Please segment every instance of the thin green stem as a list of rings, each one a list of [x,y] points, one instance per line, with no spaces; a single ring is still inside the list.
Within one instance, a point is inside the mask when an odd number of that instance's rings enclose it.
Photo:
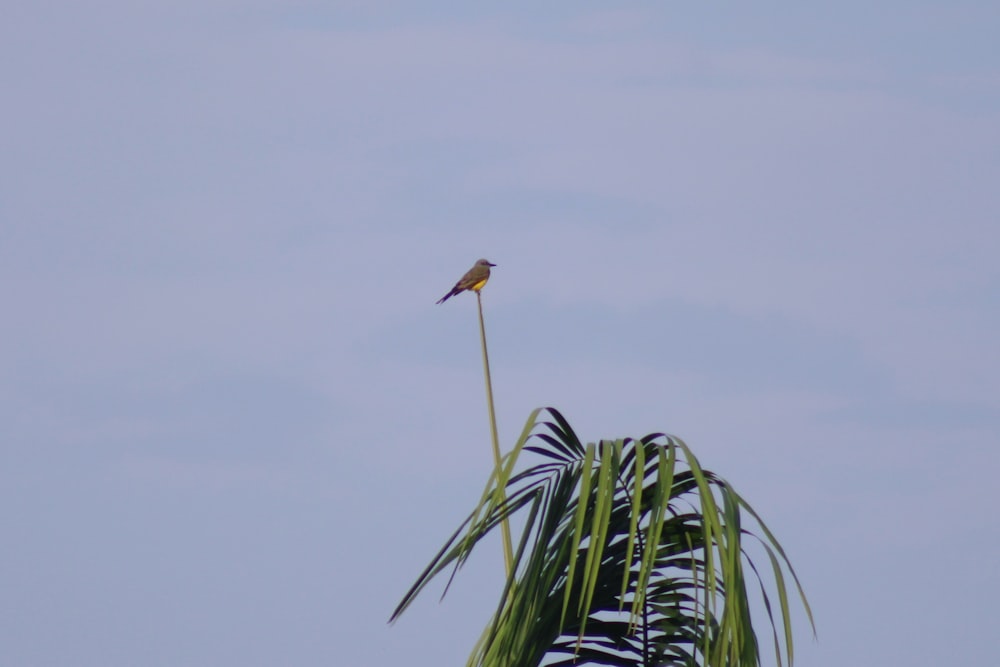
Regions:
[[[493,454],[498,481],[500,477],[501,455],[496,420],[485,332],[481,295],[477,290],[477,296],[481,341],[489,418],[491,431]],[[513,554],[511,534],[508,520],[504,519],[501,526],[505,565],[507,576],[511,577],[513,564]]]

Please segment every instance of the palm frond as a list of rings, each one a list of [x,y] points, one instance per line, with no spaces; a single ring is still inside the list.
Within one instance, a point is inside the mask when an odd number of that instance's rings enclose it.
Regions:
[[[546,408],[548,420],[540,421],[541,409],[533,412],[519,440],[490,478],[479,503],[432,560],[391,616],[394,621],[435,576],[452,566],[452,578],[481,539],[516,512],[527,511],[523,531],[498,608],[467,661],[470,667],[528,667],[536,665],[702,665],[710,667],[756,667],[761,661],[747,584],[747,567],[758,585],[780,667],[783,655],[791,666],[793,647],[786,576],[791,576],[810,623],[813,617],[800,584],[780,544],[753,509],[725,481],[703,468],[686,444],[678,438],[662,434],[582,444],[565,418],[556,409]],[[743,543],[746,536],[762,544],[771,566],[771,585],[760,576]],[[544,461],[515,474],[514,467],[524,449],[542,456]],[[743,527],[749,518],[761,534]],[[781,618],[781,633],[775,619],[775,606]]]

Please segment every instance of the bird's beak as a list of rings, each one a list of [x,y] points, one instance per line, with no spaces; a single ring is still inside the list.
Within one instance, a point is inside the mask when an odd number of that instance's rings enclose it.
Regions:
[[[497,266],[496,264],[492,263],[488,263],[489,266],[493,267]]]

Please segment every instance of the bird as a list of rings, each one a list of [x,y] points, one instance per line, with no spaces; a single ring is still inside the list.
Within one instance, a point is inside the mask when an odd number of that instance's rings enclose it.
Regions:
[[[490,267],[497,266],[485,259],[479,259],[475,264],[454,286],[448,293],[436,303],[441,304],[451,297],[465,290],[472,290],[478,293],[486,284],[490,276]]]

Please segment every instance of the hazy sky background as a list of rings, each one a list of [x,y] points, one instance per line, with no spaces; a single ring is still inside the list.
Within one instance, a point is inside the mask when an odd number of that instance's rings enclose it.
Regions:
[[[442,604],[428,594],[392,628],[385,623],[398,600],[478,497],[491,465],[473,297],[434,303],[480,255],[498,264],[484,294],[501,438],[509,447],[533,407],[556,405],[587,440],[668,431],[686,439],[706,467],[729,479],[768,521],[798,568],[820,628],[814,643],[797,607],[797,664],[806,667],[986,665],[995,659],[1000,543],[1000,353],[1000,5],[994,2],[842,2],[820,8],[787,4],[517,2],[487,9],[456,2],[395,3],[199,0],[108,2],[9,3],[0,13],[0,532],[0,665],[69,667],[462,664],[496,603],[502,568],[498,546],[479,553]]]

